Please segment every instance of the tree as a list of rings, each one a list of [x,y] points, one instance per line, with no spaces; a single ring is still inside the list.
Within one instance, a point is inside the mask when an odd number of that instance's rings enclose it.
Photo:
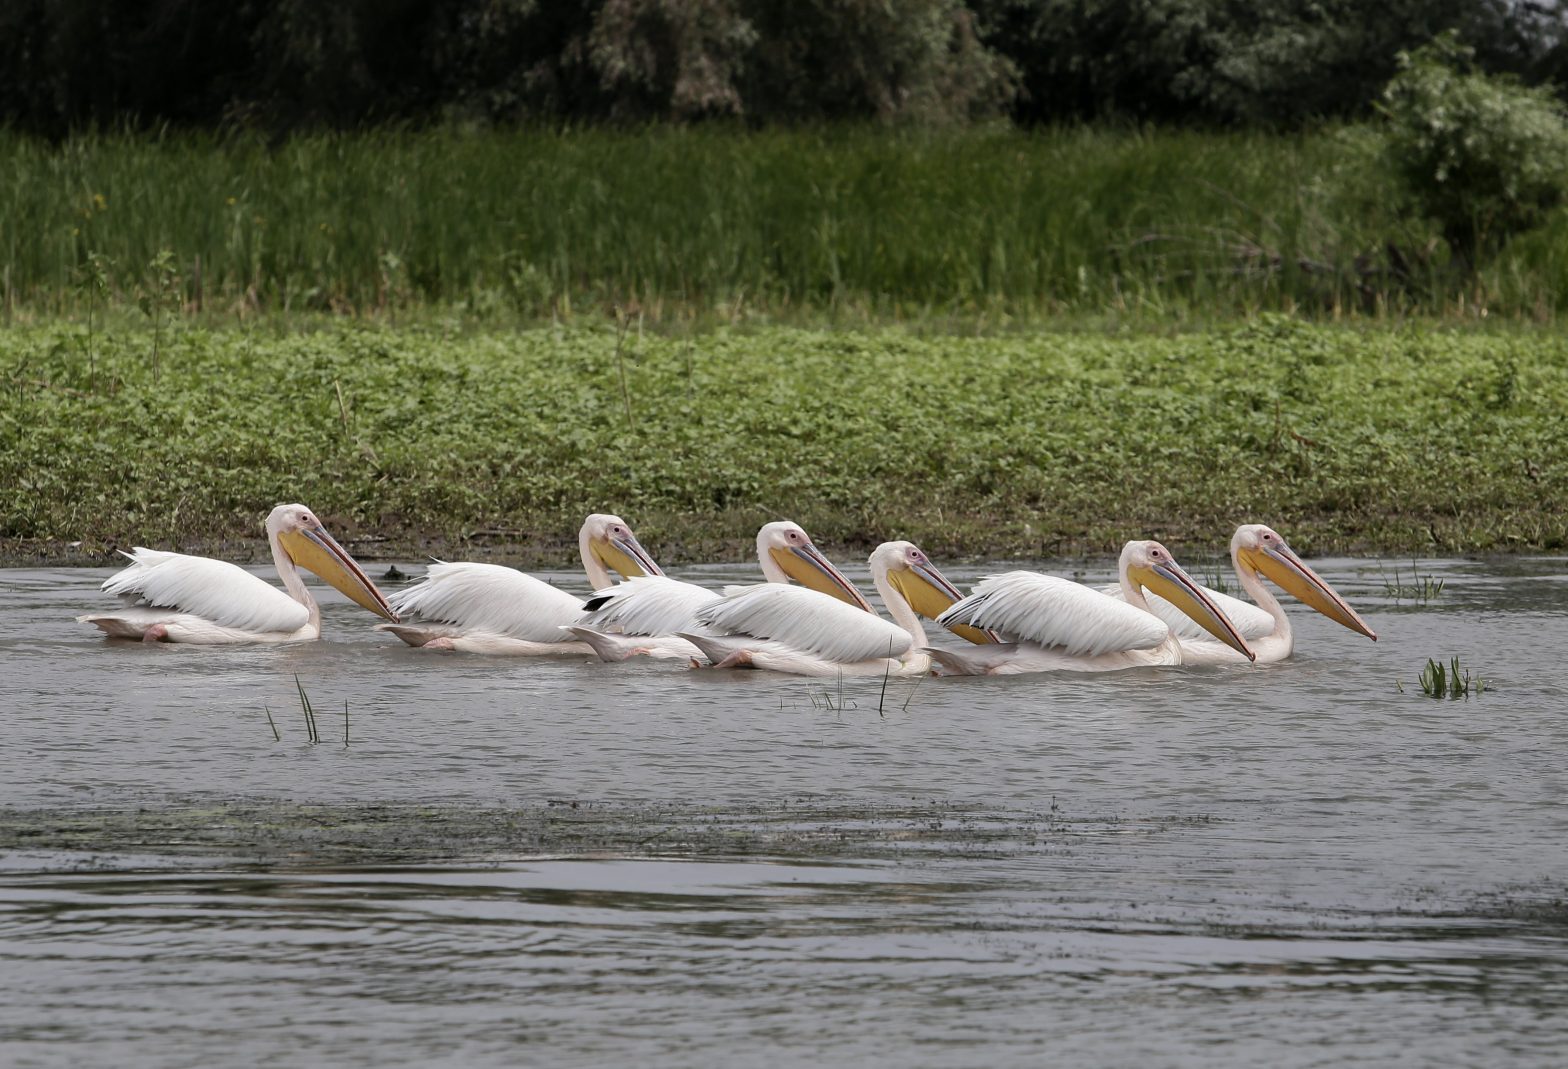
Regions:
[[[1449,32],[1414,52],[1399,55],[1400,70],[1385,89],[1380,109],[1386,119],[1386,153],[1414,208],[1437,223],[1454,260],[1468,271],[1512,236],[1537,224],[1545,212],[1560,202],[1568,179],[1568,124],[1562,104],[1545,89],[1524,87],[1511,77],[1486,75],[1472,68],[1472,51]]]

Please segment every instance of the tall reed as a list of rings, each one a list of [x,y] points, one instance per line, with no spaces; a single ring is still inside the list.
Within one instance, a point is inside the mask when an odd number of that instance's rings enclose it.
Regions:
[[[1333,314],[1414,305],[1430,313],[1481,306],[1538,316],[1550,314],[1568,288],[1568,219],[1559,213],[1545,232],[1520,240],[1476,282],[1447,286],[1429,227],[1403,218],[1363,130],[1329,130],[1300,135],[1087,129],[892,131],[856,127],[750,131],[719,126],[630,130],[379,132],[298,137],[273,146],[247,136],[91,134],[57,145],[0,132],[0,250],[7,307],[79,312],[82,265],[107,264],[111,291],[124,301],[153,291],[161,252],[172,252],[186,309],[368,312],[423,305],[453,306],[483,317],[563,315],[585,307],[633,307],[651,317],[745,307],[770,311],[862,312],[886,319],[937,313],[1039,316],[1063,311],[1225,314],[1275,308]]]

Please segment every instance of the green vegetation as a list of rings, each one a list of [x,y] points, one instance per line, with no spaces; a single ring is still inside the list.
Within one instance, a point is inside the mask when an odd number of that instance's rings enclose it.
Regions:
[[[1429,659],[1419,678],[1421,689],[1426,696],[1438,699],[1446,698],[1451,700],[1468,699],[1473,695],[1478,696],[1485,691],[1486,681],[1478,677],[1473,677],[1468,669],[1461,669],[1459,657],[1453,657],[1447,665],[1440,660]]]
[[[1562,104],[1547,89],[1533,89],[1467,69],[1472,54],[1450,33],[1411,55],[1401,57],[1402,70],[1386,89],[1383,109],[1388,121],[1387,151],[1391,168],[1399,175],[1416,209],[1436,221],[1456,261],[1467,269],[1503,245],[1507,239],[1538,224],[1546,212],[1561,202],[1568,179],[1568,126]]]
[[[181,308],[208,321],[313,311],[400,319],[432,307],[484,324],[535,322],[628,307],[650,322],[728,321],[753,316],[832,323],[948,320],[990,326],[1062,315],[1164,323],[1201,322],[1272,309],[1315,316],[1510,315],[1549,319],[1568,297],[1568,211],[1558,210],[1467,279],[1448,271],[1436,224],[1400,216],[1401,195],[1365,128],[1297,136],[1072,130],[1029,134],[1003,129],[934,133],[845,130],[755,132],[708,128],[608,132],[320,136],[268,146],[197,138],[90,137],[58,147],[0,133],[8,180],[0,184],[0,306],[11,321],[63,314],[100,320],[104,304],[141,309],[163,329],[162,308]]]
[[[163,338],[159,379],[148,326],[99,332],[89,357],[85,328],[57,324],[0,331],[0,546],[11,556],[98,559],[110,545],[212,547],[221,540],[256,539],[263,514],[279,500],[304,500],[359,549],[470,556],[502,543],[511,561],[570,560],[583,514],[612,509],[632,521],[654,553],[669,561],[742,557],[759,522],[789,515],[842,553],[906,536],[940,557],[1111,552],[1129,537],[1152,536],[1219,554],[1238,521],[1273,523],[1303,552],[1559,549],[1568,544],[1568,343],[1554,332],[1333,327],[1270,316],[1247,326],[1174,335],[1062,334],[963,338],[898,330],[725,329],[663,336],[604,325],[494,332],[338,324],[312,333],[282,333],[275,321],[219,331],[187,329]]]
[[[1412,561],[1411,574],[1407,580],[1396,565],[1391,579],[1384,575],[1384,596],[1396,600],[1410,600],[1418,604],[1424,604],[1437,598],[1444,588],[1446,581],[1429,573],[1422,574]]]
[[[240,5],[178,0],[17,0],[0,6],[0,124],[51,134],[125,124],[281,131],[437,121],[563,124],[739,118],[754,124],[853,119],[898,123],[945,123],[1003,115],[1027,124],[1117,120],[1285,126],[1364,113],[1394,69],[1394,57],[1451,27],[1490,73],[1512,72],[1536,83],[1563,85],[1568,22],[1557,4],[1514,0],[1273,0],[1265,8],[1232,0],[649,0],[391,0],[248,0]]]

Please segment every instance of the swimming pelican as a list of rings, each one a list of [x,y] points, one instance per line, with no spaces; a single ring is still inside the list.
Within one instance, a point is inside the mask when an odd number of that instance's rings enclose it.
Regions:
[[[1260,663],[1286,660],[1293,652],[1292,625],[1279,602],[1262,583],[1260,573],[1326,617],[1376,642],[1377,635],[1337,592],[1300,559],[1277,532],[1263,524],[1248,524],[1238,527],[1231,541],[1230,556],[1240,585],[1256,602],[1256,606],[1205,588],[1206,592],[1236,624]],[[1228,646],[1213,641],[1169,604],[1152,598],[1150,608],[1170,625],[1181,643],[1183,664],[1235,663],[1242,658]]]
[[[607,589],[596,589],[580,621],[566,629],[590,645],[602,661],[622,661],[638,655],[687,659],[701,655],[697,647],[676,633],[704,630],[694,617],[698,609],[722,598],[722,592],[662,576],[635,577]],[[868,612],[874,612],[862,593],[818,550],[802,527],[790,521],[775,521],[762,526],[756,538],[757,557],[767,584],[788,584],[791,580]]]
[[[121,596],[127,607],[111,614],[86,614],[76,619],[96,626],[111,637],[202,644],[253,642],[287,642],[319,639],[321,632],[320,610],[297,570],[305,567],[360,605],[389,620],[398,619],[384,597],[349,554],[325,529],[306,505],[290,504],[276,506],[266,520],[266,530],[276,568],[287,594],[234,564],[220,560],[138,547],[126,555],[133,563],[103,583],[102,590]]]
[[[1208,632],[1249,660],[1252,655],[1245,640],[1199,585],[1182,570],[1166,548],[1156,541],[1131,541],[1124,546],[1119,563],[1122,602],[1092,588],[1057,577],[1023,571],[985,577],[970,595],[942,614],[937,621],[949,627],[956,623],[991,629],[1001,635],[1008,644],[953,651],[931,650],[932,657],[950,674],[1018,674],[1053,670],[1110,671],[1140,666],[1184,664],[1184,650],[1173,631],[1149,609],[1143,591],[1160,594]]]
[[[473,562],[432,562],[423,581],[394,592],[390,601],[404,622],[378,625],[414,647],[491,654],[518,655],[565,655],[593,653],[590,647],[562,630],[582,615],[583,599],[508,566]],[[588,517],[579,533],[580,556],[590,584],[595,589],[611,586],[610,568],[624,577],[664,575],[636,538],[629,525],[617,515],[595,514]]]
[[[925,674],[931,667],[921,615],[933,620],[962,597],[914,543],[897,541],[880,544],[869,558],[873,580],[895,623],[811,589],[768,584],[736,588],[697,610],[694,618],[712,634],[684,633],[683,637],[701,649],[715,667],[752,667],[808,676]]]

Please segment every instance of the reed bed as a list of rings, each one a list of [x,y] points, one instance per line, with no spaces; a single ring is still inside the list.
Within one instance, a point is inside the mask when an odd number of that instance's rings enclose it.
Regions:
[[[56,145],[0,132],[0,287],[7,316],[88,315],[95,300],[217,314],[329,312],[375,315],[437,305],[491,323],[632,308],[648,320],[806,315],[885,321],[945,316],[1036,319],[1067,313],[1205,320],[1272,309],[1319,315],[1506,314],[1550,319],[1568,291],[1568,216],[1517,242],[1473,280],[1450,276],[1430,225],[1405,217],[1367,129],[1331,129],[1297,135],[1099,129],[886,131],[859,127],[758,131],[715,126],[629,130],[467,131],[459,129],[304,136],[272,144],[245,136],[90,134]]]

